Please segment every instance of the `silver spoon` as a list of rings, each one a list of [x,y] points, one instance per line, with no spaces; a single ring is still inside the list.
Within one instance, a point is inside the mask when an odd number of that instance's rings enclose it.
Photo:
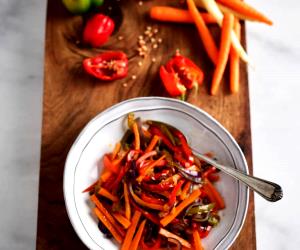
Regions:
[[[252,190],[256,192],[268,201],[275,202],[279,200],[283,197],[283,193],[282,189],[278,184],[265,180],[252,176],[251,176],[231,167],[225,166],[220,164],[208,157],[193,150],[194,154],[199,158],[210,164],[220,170],[238,180],[242,182],[246,185]]]

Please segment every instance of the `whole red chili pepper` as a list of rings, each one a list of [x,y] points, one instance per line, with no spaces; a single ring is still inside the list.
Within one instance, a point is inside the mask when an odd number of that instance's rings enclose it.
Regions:
[[[102,14],[96,14],[88,20],[85,26],[83,33],[83,39],[84,43],[91,45],[93,47],[99,47],[105,43],[107,42],[113,31],[115,26],[114,21],[109,17]]]
[[[160,71],[160,76],[163,83],[167,91],[172,97],[179,96],[184,96],[186,92],[186,89],[190,89],[199,85],[202,84],[204,76],[202,70],[193,62],[189,59],[179,54],[179,52],[176,52],[176,55],[169,60],[165,66],[161,66]]]
[[[84,59],[83,63],[83,67],[86,72],[91,75],[101,80],[106,81],[110,81],[123,78],[127,75],[128,71],[128,60],[126,54],[120,51],[110,51],[98,55],[98,56],[90,58]]]

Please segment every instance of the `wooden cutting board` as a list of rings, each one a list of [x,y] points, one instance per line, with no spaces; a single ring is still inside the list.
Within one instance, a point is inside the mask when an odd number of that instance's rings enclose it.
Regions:
[[[117,30],[106,45],[99,50],[87,48],[81,44],[80,40],[85,17],[70,15],[62,5],[60,0],[49,0],[47,12],[45,58],[42,142],[38,215],[37,242],[37,249],[86,249],[74,231],[68,218],[63,197],[63,175],[65,159],[70,148],[79,133],[89,120],[105,109],[123,100],[140,96],[167,96],[158,77],[158,68],[172,56],[177,48],[186,56],[194,60],[205,71],[205,82],[200,88],[198,93],[191,93],[188,97],[188,101],[206,111],[214,117],[229,130],[241,147],[246,157],[251,173],[252,171],[252,158],[249,101],[248,80],[246,66],[241,64],[240,91],[237,95],[230,95],[228,85],[228,78],[223,82],[218,95],[213,97],[208,94],[209,84],[212,78],[213,66],[206,55],[194,25],[164,24],[151,21],[147,15],[150,6],[156,3],[160,5],[171,1],[145,1],[140,6],[136,0],[119,1],[105,0],[112,5],[103,7],[116,19]],[[81,66],[83,58],[94,55],[105,50],[122,50],[129,56],[129,75],[126,79],[108,83],[102,83],[84,73]],[[247,217],[243,229],[231,249],[256,249],[253,194],[251,194]],[[163,42],[156,49],[152,48],[148,50],[149,54],[144,60],[136,52],[138,35],[143,35],[147,25],[159,30],[155,38],[162,38]],[[212,24],[211,29],[218,42],[219,28]],[[243,23],[242,28],[242,42],[245,47],[245,27]],[[142,66],[137,65],[141,60]]]

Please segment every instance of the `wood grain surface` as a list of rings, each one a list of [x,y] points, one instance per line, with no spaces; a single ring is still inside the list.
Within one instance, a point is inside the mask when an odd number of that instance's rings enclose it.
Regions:
[[[241,64],[240,91],[237,95],[230,95],[228,84],[228,71],[217,96],[212,97],[208,94],[209,84],[212,78],[213,66],[209,59],[206,55],[194,25],[163,24],[151,21],[147,15],[150,6],[156,3],[162,5],[167,1],[144,1],[141,7],[137,1],[131,0],[114,2],[108,1],[111,5],[102,7],[102,11],[114,17],[117,25],[116,31],[107,44],[100,49],[92,49],[85,46],[80,42],[83,25],[87,17],[73,16],[66,11],[59,0],[49,0],[48,4],[46,29],[45,64],[43,111],[42,145],[41,156],[37,238],[36,249],[85,249],[84,245],[77,236],[68,218],[63,197],[63,173],[66,156],[72,144],[81,130],[89,120],[105,109],[123,100],[140,96],[167,96],[158,77],[158,67],[172,56],[177,48],[186,56],[192,59],[203,68],[205,75],[205,81],[197,93],[192,92],[188,97],[188,101],[208,112],[230,131],[244,152],[251,172],[252,172],[252,158],[249,101],[248,82],[246,66]],[[82,69],[82,60],[86,57],[95,55],[103,50],[123,50],[129,56],[129,76],[125,79],[109,83],[103,83],[85,74]],[[247,217],[243,229],[231,249],[256,249],[256,245],[253,195],[251,194]],[[148,25],[158,29],[157,38],[163,38],[162,42],[157,49],[149,49],[149,55],[143,60],[136,52],[138,36],[143,34]],[[218,42],[219,29],[212,24],[211,29]],[[242,23],[242,41],[245,46],[245,27]],[[137,65],[139,61],[143,62],[142,66]],[[132,75],[136,75],[136,79],[132,79]],[[125,82],[127,87],[122,86]],[[123,40],[119,40],[122,35]]]

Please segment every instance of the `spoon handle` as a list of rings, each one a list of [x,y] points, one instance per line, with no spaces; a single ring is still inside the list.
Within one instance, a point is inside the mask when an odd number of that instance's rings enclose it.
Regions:
[[[206,156],[199,153],[195,153],[199,158],[214,166],[218,169],[222,171],[240,181],[247,185],[249,188],[256,192],[268,201],[275,202],[279,200],[283,197],[283,193],[282,189],[278,184],[262,179],[252,176],[251,176],[231,167],[225,166],[218,163]]]

